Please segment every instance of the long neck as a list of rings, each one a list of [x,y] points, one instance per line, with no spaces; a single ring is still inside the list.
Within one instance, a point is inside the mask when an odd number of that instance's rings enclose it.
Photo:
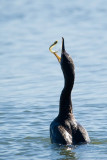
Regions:
[[[73,87],[74,81],[70,82],[65,81],[65,84],[60,96],[60,101],[59,116],[60,116],[64,118],[65,118],[72,114],[73,113],[72,108],[71,93]]]

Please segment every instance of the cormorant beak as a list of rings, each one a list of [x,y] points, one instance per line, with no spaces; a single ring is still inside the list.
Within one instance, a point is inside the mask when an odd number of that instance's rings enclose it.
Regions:
[[[62,55],[65,51],[65,47],[64,42],[64,38],[62,36]]]
[[[56,41],[49,47],[49,51],[55,55],[59,62],[60,64],[61,60],[61,57],[57,55],[57,52],[59,51],[53,51],[52,49],[58,42],[59,41]]]

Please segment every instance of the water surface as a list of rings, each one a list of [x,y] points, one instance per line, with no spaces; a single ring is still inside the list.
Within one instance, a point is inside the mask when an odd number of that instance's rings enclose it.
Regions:
[[[41,159],[45,160],[49,159],[54,160],[67,160],[71,159],[76,160],[89,160],[91,159],[96,160],[107,159],[107,80],[107,7],[107,0],[95,0],[91,1],[79,0],[74,1],[64,0],[62,1],[50,0],[34,0],[30,1],[26,0],[8,0],[10,1],[2,0],[0,2],[0,149],[0,160],[14,160],[12,159],[21,160],[37,160]],[[50,143],[49,132],[49,126],[51,122],[58,114],[58,108],[59,98],[63,85],[63,75],[59,65],[55,57],[49,52],[48,48],[57,39],[60,41],[56,47],[60,55],[61,47],[61,39],[62,35],[65,39],[66,51],[71,55],[74,61],[76,76],[74,88],[72,93],[73,109],[76,119],[87,129],[92,143],[86,145],[74,146],[69,147],[63,146],[57,146]]]

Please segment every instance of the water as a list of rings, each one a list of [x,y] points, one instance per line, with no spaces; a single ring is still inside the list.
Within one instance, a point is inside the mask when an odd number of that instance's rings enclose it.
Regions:
[[[2,0],[0,2],[0,160],[37,160],[41,159],[45,160],[49,159],[54,160],[67,160],[71,159],[88,160],[96,160],[107,159],[107,80],[107,18],[107,0],[95,0],[91,1],[79,0],[74,1],[64,0],[62,1],[50,0],[31,0],[33,1],[25,0],[8,0],[10,1]],[[49,126],[51,122],[58,114],[58,108],[59,98],[63,85],[63,75],[59,65],[55,57],[49,52],[48,48],[56,39],[60,40],[55,50],[61,51],[61,39],[62,35],[65,39],[66,51],[71,55],[74,61],[76,75],[75,84],[72,95],[74,113],[76,118],[87,130],[91,140],[91,144],[70,147],[62,146],[57,146],[50,143],[49,132]]]

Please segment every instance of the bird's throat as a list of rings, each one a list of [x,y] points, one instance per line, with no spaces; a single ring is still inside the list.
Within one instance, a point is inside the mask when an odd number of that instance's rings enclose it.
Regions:
[[[65,85],[61,93],[60,98],[60,102],[59,107],[60,105],[59,110],[59,115],[66,118],[67,116],[68,118],[68,115],[72,114],[73,110],[72,112],[72,105],[71,96],[71,92],[73,87],[73,83],[72,86],[67,85],[69,86]]]

